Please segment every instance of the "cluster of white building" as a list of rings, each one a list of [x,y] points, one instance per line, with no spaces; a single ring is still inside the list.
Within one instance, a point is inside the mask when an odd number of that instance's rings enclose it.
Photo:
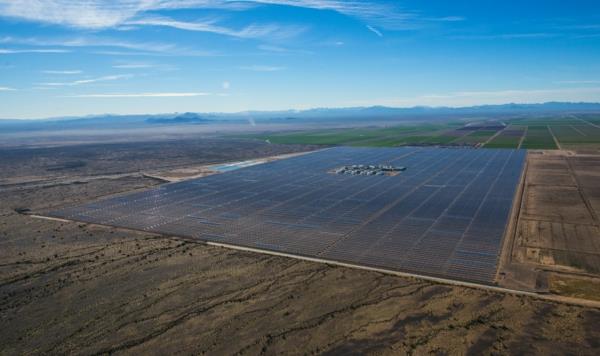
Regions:
[[[406,167],[396,167],[389,165],[364,165],[354,165],[346,166],[339,168],[334,171],[337,174],[360,175],[368,175],[366,176],[375,175],[387,175],[391,173],[398,172],[406,170]]]

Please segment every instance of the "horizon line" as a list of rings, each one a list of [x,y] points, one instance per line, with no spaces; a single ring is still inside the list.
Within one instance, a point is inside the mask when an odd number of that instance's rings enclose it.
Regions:
[[[314,107],[303,109],[293,109],[295,108],[276,110],[278,109],[253,110],[231,111],[232,112],[222,111],[194,111],[143,113],[106,113],[56,116],[29,118],[14,118],[0,117],[0,121],[36,121],[93,118],[105,116],[141,116],[145,115],[152,116],[169,115],[191,113],[195,114],[222,115],[241,115],[253,113],[263,113],[294,112],[299,113],[316,110],[342,110],[363,109],[382,108],[395,110],[410,109],[419,109],[417,108],[437,110],[444,109],[466,109],[471,108],[494,107],[513,105],[517,106],[558,104],[567,105],[600,105],[600,101],[595,102],[581,101],[545,101],[543,102],[508,102],[500,104],[487,104],[452,106],[444,105],[436,106],[424,105],[402,106],[371,105],[369,106],[349,106],[327,107]]]

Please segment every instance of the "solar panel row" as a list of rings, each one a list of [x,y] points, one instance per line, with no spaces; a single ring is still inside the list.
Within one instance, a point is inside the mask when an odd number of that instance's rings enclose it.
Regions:
[[[522,170],[526,151],[416,148],[360,148],[338,147],[284,160],[275,161],[217,175],[162,186],[158,188],[51,212],[51,216],[251,247],[395,270],[488,283],[493,282],[505,227],[509,216],[513,198]],[[328,174],[333,168],[357,163],[369,165],[385,164],[408,167],[407,171],[395,176],[360,176]]]

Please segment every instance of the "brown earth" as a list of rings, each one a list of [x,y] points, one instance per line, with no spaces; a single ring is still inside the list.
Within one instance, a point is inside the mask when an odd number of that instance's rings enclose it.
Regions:
[[[548,292],[565,296],[598,300],[600,293],[600,222],[598,218],[600,211],[600,154],[595,152],[551,151],[533,151],[528,156],[520,211],[515,235],[509,246],[511,253],[509,257],[510,261],[504,263],[503,270],[506,277],[499,283],[504,286]]]
[[[157,185],[157,180],[129,175],[85,180],[103,173],[114,161],[114,171],[122,171],[129,157],[138,157],[134,146],[121,153],[116,153],[97,170],[88,164],[85,172],[72,173],[82,180],[78,184],[67,171],[51,178],[52,184],[39,184],[45,173],[38,165],[39,153],[20,156],[20,162],[0,160],[0,170],[10,167],[12,173],[7,178],[35,176],[34,182],[20,185],[6,184],[0,186],[0,354],[103,354],[107,353],[148,354],[323,354],[570,354],[595,355],[600,352],[600,310],[476,289],[436,284],[431,282],[286,258],[218,248],[169,237],[83,224],[37,219],[14,212],[15,207],[41,211],[51,207],[87,201],[103,196]],[[148,165],[139,160],[131,167],[169,164],[158,157],[149,157]],[[61,164],[61,155],[70,159],[70,153],[56,155],[54,164]],[[223,160],[240,160],[238,156],[223,154]]]

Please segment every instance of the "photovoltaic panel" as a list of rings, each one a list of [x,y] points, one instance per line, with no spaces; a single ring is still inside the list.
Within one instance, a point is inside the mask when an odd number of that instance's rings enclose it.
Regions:
[[[416,148],[363,148],[337,147],[287,159],[251,166],[217,175],[163,185],[157,188],[54,211],[46,215],[55,217],[179,236],[386,269],[490,284],[494,282],[502,241],[526,154],[523,150]],[[331,173],[337,168],[352,164],[405,166],[406,170],[394,176],[383,175],[359,176]]]

